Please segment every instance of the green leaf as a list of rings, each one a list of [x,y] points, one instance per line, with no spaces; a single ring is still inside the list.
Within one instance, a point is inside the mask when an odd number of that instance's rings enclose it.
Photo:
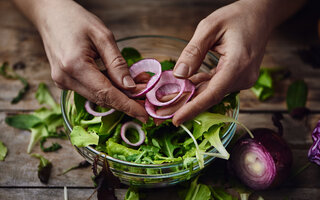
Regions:
[[[236,200],[238,199],[234,197],[225,191],[225,189],[221,187],[210,187],[211,193],[212,191],[212,196],[213,196],[215,200]]]
[[[109,139],[106,143],[107,147],[107,151],[108,155],[112,156],[115,155],[121,155],[125,156],[125,157],[134,155],[135,154],[139,155],[141,152],[142,151],[135,150],[124,146],[120,144],[116,143]]]
[[[127,47],[122,49],[121,53],[123,57],[126,61],[129,67],[136,62],[142,59],[141,54],[135,49],[131,47]]]
[[[5,122],[10,126],[20,129],[26,130],[30,129],[37,124],[42,122],[42,120],[35,116],[31,114],[19,114],[21,115],[9,116],[11,117],[6,117]]]
[[[40,147],[43,152],[53,152],[58,150],[63,147],[59,144],[54,142],[53,144],[52,142],[52,145],[48,147],[44,147],[44,143],[46,142],[46,138],[48,137],[42,137],[42,139],[40,141]]]
[[[200,132],[196,134],[203,134],[203,133],[208,131],[210,127],[211,127],[214,125],[218,125],[222,123],[226,123],[231,122],[235,123],[243,127],[249,134],[253,139],[253,136],[250,130],[241,123],[235,119],[231,117],[224,115],[214,113],[204,112],[200,114],[193,120],[200,122],[201,125],[197,126],[200,128],[196,131],[198,131]]]
[[[83,127],[79,126],[75,126],[72,131],[70,135],[70,139],[72,144],[78,147],[85,147],[89,145],[97,145],[98,143],[99,138],[97,134],[93,132],[87,132]]]
[[[175,144],[173,144],[173,137],[177,136],[176,135],[172,133],[167,132],[165,133],[164,133],[159,137],[158,142],[164,154],[170,158],[174,158],[174,156],[173,154],[175,149],[179,147],[179,145]]]
[[[274,95],[273,82],[272,77],[270,71],[267,69],[261,68],[259,77],[255,84],[251,89],[251,90],[259,99],[259,100],[263,101],[270,97]]]
[[[286,99],[288,111],[291,112],[293,109],[298,108],[305,107],[307,99],[308,93],[308,87],[306,83],[302,80],[297,80],[290,85],[287,92],[287,97]]]
[[[89,120],[82,120],[80,121],[80,125],[84,125],[82,126],[88,125],[97,124],[101,123],[101,118],[103,117],[95,117]]]
[[[58,104],[55,101],[49,91],[48,88],[45,83],[40,83],[36,92],[35,96],[39,103],[40,104],[44,104],[49,106],[53,109],[56,110],[54,109],[60,110],[60,108]]]
[[[46,125],[42,123],[40,123],[34,126],[29,130],[31,130],[31,134],[30,139],[28,146],[27,153],[31,153],[32,150],[34,146],[41,138],[46,137],[49,135]]]
[[[50,176],[52,167],[52,163],[42,156],[38,154],[33,154],[30,156],[32,156],[39,159],[38,172],[38,177],[42,183],[43,183],[47,184]]]
[[[174,60],[167,60],[160,62],[162,69],[162,71],[172,70],[174,67],[176,63]]]
[[[21,88],[16,96],[17,97],[15,97],[11,100],[11,104],[17,104],[24,96],[28,91],[29,89],[29,85],[27,81],[23,78],[22,77],[17,75],[18,78],[23,85],[23,88]]]
[[[130,186],[127,191],[125,197],[125,199],[123,200],[139,200],[139,193],[137,189],[132,187],[133,186]]]
[[[220,153],[206,153],[207,155],[211,154],[209,155],[213,156],[228,160],[230,156],[230,155],[225,148],[222,143],[220,137],[220,131],[222,126],[214,126],[209,129],[208,132],[204,133],[204,137],[209,141],[212,146],[216,148],[216,150]]]
[[[124,116],[124,114],[120,112],[115,112],[109,115],[105,116],[104,115],[101,119],[101,125],[99,131],[99,136],[102,135],[106,135],[104,136],[109,137],[111,135],[111,131],[117,126]]]
[[[197,182],[199,177],[196,177],[191,183],[186,195],[185,200],[211,200],[211,192],[210,188],[206,185],[202,184],[198,184]]]
[[[3,144],[4,143],[0,141],[0,161],[4,161],[5,158],[7,154],[7,150],[8,152],[7,147]]]

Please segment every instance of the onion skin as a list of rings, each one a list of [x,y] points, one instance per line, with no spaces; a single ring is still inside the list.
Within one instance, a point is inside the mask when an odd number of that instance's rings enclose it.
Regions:
[[[161,65],[157,60],[153,59],[143,59],[135,63],[130,67],[129,72],[133,79],[138,78],[138,79],[141,77],[138,77],[141,73],[150,72],[154,73],[154,77],[153,75],[148,81],[147,87],[140,91],[136,93],[131,93],[130,91],[126,91],[126,94],[130,97],[135,98],[140,97],[144,95],[151,90],[154,86],[160,79],[162,73],[161,69]]]
[[[134,146],[140,146],[145,140],[145,134],[140,125],[132,121],[131,121],[124,123],[121,128],[121,137],[124,142],[129,145]],[[139,141],[135,143],[131,143],[127,138],[125,134],[126,134],[127,129],[130,129],[128,128],[133,128],[137,130],[139,134]]]
[[[262,190],[274,187],[283,182],[289,175],[292,164],[292,153],[289,147],[282,137],[281,137],[271,129],[261,128],[252,131],[254,138],[245,137],[240,139],[233,148],[230,161],[232,169],[241,181],[254,190]],[[256,173],[252,167],[255,166],[255,169],[261,169],[261,174]],[[249,158],[255,158],[252,165]]]
[[[94,111],[94,108],[93,110],[92,105],[93,103],[89,101],[86,101],[85,106],[86,111],[90,114],[96,117],[100,117],[109,115],[116,111],[116,110],[112,108],[108,111],[106,112],[102,112],[104,113]]]

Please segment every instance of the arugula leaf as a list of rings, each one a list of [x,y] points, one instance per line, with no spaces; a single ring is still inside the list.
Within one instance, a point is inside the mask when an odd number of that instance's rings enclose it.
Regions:
[[[48,147],[45,148],[44,145],[45,141],[46,143],[46,138],[48,137],[42,137],[40,141],[40,147],[43,152],[53,152],[58,150],[63,147],[59,144],[57,143],[52,143],[52,145]]]
[[[166,60],[161,62],[160,62],[162,69],[162,71],[172,70],[174,67],[176,63],[176,61],[172,60]]]
[[[10,67],[9,66],[8,62],[4,62],[0,68],[0,75],[1,75],[6,78],[11,79],[18,79],[23,84],[23,88],[21,88],[16,96],[11,100],[11,104],[15,104],[19,102],[23,97],[29,89],[29,85],[27,81],[22,77],[15,73],[15,71]]]
[[[195,120],[201,123],[201,125],[199,125],[199,133],[196,134],[201,134],[208,131],[210,127],[214,125],[218,125],[222,123],[226,123],[231,122],[235,123],[241,126],[247,131],[249,135],[253,138],[253,136],[250,130],[241,123],[233,118],[228,116],[214,113],[206,112],[204,112],[200,114],[193,120]]]
[[[4,142],[0,141],[0,161],[4,161],[5,158],[7,154],[8,149],[7,148],[3,143]]]
[[[287,97],[286,99],[288,111],[290,112],[296,108],[300,108],[305,107],[307,99],[308,93],[308,87],[306,83],[302,80],[297,80],[290,85],[287,92]]]
[[[83,127],[79,126],[75,126],[72,131],[70,135],[70,139],[72,144],[78,147],[85,147],[89,145],[97,145],[98,143],[99,137],[96,133],[92,132],[87,132]]]
[[[127,191],[125,197],[125,199],[123,200],[139,200],[139,193],[137,189],[132,187],[133,186],[130,186]]]
[[[162,134],[159,139],[158,142],[164,154],[170,158],[174,158],[174,156],[173,154],[175,149],[176,149],[180,146],[176,144],[173,144],[172,140],[176,135],[176,134],[165,132],[167,133]]]
[[[60,108],[59,104],[57,104],[50,93],[46,84],[42,83],[40,83],[36,92],[35,96],[39,103],[40,104],[45,104],[49,106],[54,110],[60,110]]]
[[[30,129],[37,124],[42,122],[41,119],[34,115],[30,114],[19,114],[21,115],[17,115],[8,117],[5,118],[5,121],[8,125],[19,129],[26,130]]]
[[[85,107],[86,98],[82,97],[82,96],[75,92],[74,93],[74,103],[76,110],[76,115],[73,122],[75,125],[79,125],[81,120],[86,120],[89,115],[90,114],[86,112]]]
[[[85,160],[83,161],[82,161],[78,164],[69,168],[65,170],[60,174],[58,175],[63,175],[73,170],[78,169],[86,168],[92,165],[87,161]]]
[[[206,185],[197,183],[198,181],[199,176],[192,181],[186,195],[185,200],[211,200],[211,192],[210,188]]]
[[[102,135],[106,138],[110,136],[111,135],[111,131],[117,126],[124,116],[124,114],[120,112],[115,112],[111,114],[106,116],[102,117],[101,121],[101,125],[99,131],[99,137],[103,136]]]
[[[268,69],[262,68],[261,67],[259,77],[255,84],[251,89],[251,90],[259,99],[259,100],[263,101],[267,99],[272,96],[273,96],[274,92],[273,86],[273,82],[271,74]]]
[[[212,191],[212,197],[213,195],[214,199],[219,200],[236,200],[238,199],[234,197],[225,191],[225,189],[221,187],[210,187],[211,193]]]
[[[47,137],[49,135],[46,125],[42,123],[36,125],[31,128],[30,127],[31,133],[31,135],[27,150],[27,153],[31,153],[32,150],[35,144],[43,137]]]
[[[225,148],[222,143],[220,137],[220,131],[222,126],[213,126],[207,131],[209,132],[204,133],[204,137],[209,141],[212,146],[216,148],[216,150],[220,153],[205,153],[205,154],[217,157],[228,160],[230,156],[230,155]]]
[[[136,62],[142,59],[141,55],[135,48],[129,47],[127,47],[122,49],[121,53],[124,59],[126,60],[127,64],[129,67]]]
[[[20,89],[16,97],[15,97],[11,100],[11,104],[16,104],[22,99],[29,89],[29,84],[25,79],[20,76],[17,75],[17,77],[23,85],[23,88]]]
[[[47,184],[49,180],[51,172],[52,167],[52,163],[42,156],[38,154],[33,154],[30,156],[32,156],[39,159],[38,172],[38,177],[42,183]]]

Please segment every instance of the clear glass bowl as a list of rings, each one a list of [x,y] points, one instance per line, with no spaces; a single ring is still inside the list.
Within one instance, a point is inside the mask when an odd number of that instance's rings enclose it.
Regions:
[[[140,187],[162,187],[176,184],[189,179],[196,175],[201,171],[196,161],[192,167],[185,168],[182,162],[159,164],[138,164],[117,159],[109,156],[105,153],[96,150],[90,146],[83,148],[79,148],[75,146],[76,150],[87,160],[92,163],[95,158],[100,155],[98,163],[101,167],[105,159],[107,161],[111,170],[115,176],[119,178],[121,182],[128,185],[132,185]],[[120,50],[125,47],[134,47],[140,52],[143,58],[155,58],[160,61],[172,59],[173,60],[177,60],[180,54],[187,43],[187,41],[167,36],[161,36],[148,35],[144,36],[137,36],[124,38],[117,41],[118,46]],[[63,91],[61,97],[62,113],[66,132],[69,136],[72,130],[73,125],[71,123],[70,117],[72,113],[73,95],[73,91]],[[224,146],[227,146],[235,134],[236,124],[234,123],[229,123],[221,139]],[[207,71],[216,66],[218,60],[216,56],[209,52],[206,57],[200,69],[202,71]],[[236,109],[229,112],[228,115],[236,119],[238,118],[239,108],[239,99],[237,96],[237,105]],[[216,157],[204,156],[205,167],[212,163],[215,158]],[[216,148],[212,148],[208,152],[216,152]]]

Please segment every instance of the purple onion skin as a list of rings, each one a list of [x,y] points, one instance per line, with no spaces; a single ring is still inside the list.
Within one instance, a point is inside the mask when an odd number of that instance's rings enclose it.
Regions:
[[[231,165],[232,169],[240,180],[244,183],[251,188],[255,190],[262,190],[278,186],[281,183],[287,178],[291,170],[293,159],[291,150],[288,145],[281,136],[272,130],[265,128],[259,128],[252,131],[254,138],[250,138],[246,136],[237,141],[235,145],[231,154]],[[255,177],[249,175],[245,175],[244,170],[241,166],[239,159],[241,153],[245,148],[249,148],[249,152],[251,147],[259,148],[260,152],[262,152],[268,158],[268,163],[264,163],[269,173],[269,180],[265,182],[259,180]]]
[[[310,161],[315,163],[320,166],[320,120],[319,120],[313,132],[312,133],[312,137],[313,143],[308,152],[308,157]]]

